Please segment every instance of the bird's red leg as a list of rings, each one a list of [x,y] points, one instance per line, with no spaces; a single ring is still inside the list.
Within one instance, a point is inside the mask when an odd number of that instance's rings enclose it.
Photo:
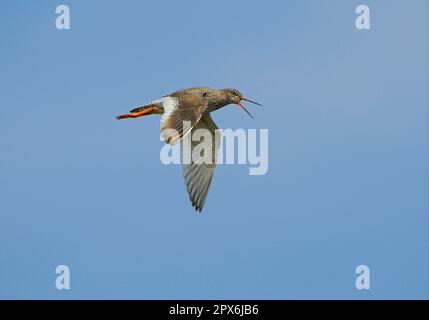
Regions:
[[[151,114],[157,110],[157,108],[155,107],[152,107],[148,108],[138,112],[131,112],[127,114],[120,115],[116,117],[117,119],[134,118],[143,116]]]

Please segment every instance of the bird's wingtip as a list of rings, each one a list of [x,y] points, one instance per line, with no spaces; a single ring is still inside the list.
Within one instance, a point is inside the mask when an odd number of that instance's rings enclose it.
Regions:
[[[200,213],[202,213],[203,207],[204,206],[200,206],[196,204],[193,204],[193,206],[197,214]]]

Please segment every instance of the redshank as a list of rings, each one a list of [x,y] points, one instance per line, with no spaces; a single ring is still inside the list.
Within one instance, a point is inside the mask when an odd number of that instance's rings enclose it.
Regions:
[[[134,118],[152,114],[162,114],[161,123],[161,133],[166,142],[173,145],[181,141],[190,133],[198,129],[206,129],[210,133],[211,139],[210,143],[211,147],[210,157],[209,161],[192,161],[183,165],[183,174],[188,193],[193,207],[198,211],[202,211],[212,179],[215,168],[220,139],[219,135],[215,133],[218,128],[210,115],[211,112],[230,104],[237,104],[248,114],[253,118],[252,116],[243,105],[241,101],[246,101],[260,106],[260,104],[244,97],[238,90],[230,88],[218,90],[206,87],[196,87],[180,90],[143,105],[132,110],[129,113],[117,116],[117,119]],[[204,141],[193,142],[191,138],[191,149],[197,144],[204,143]],[[205,148],[198,148],[205,150]]]

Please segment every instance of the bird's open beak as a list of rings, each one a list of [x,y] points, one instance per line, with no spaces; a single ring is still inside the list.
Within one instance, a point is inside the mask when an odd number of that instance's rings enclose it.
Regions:
[[[251,103],[254,104],[261,106],[263,105],[261,104],[256,102],[248,99],[246,98],[241,98],[242,101],[246,101]]]
[[[254,118],[250,113],[241,103],[241,101],[246,101],[251,103],[254,104],[261,106],[262,106],[262,105],[258,103],[253,101],[246,98],[242,98],[238,100],[237,105],[238,105],[252,118]]]

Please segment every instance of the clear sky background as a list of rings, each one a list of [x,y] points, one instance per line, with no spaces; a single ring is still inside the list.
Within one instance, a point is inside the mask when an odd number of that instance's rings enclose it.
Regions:
[[[428,5],[426,0],[400,1],[385,0],[263,1],[28,1],[1,1],[0,12],[0,298],[99,298],[238,299],[348,298],[357,299],[398,298],[428,298]],[[204,84],[215,88],[235,87],[250,98],[263,103],[265,107],[249,106],[255,117],[254,121],[234,105],[215,112],[214,118],[220,128],[269,128],[269,174],[249,177],[247,165],[219,166],[202,215],[195,213],[188,200],[180,166],[165,166],[160,163],[159,116],[118,122],[114,116],[177,89]],[[71,290],[61,292],[55,288],[55,266],[66,263],[71,268]],[[55,27],[55,8],[62,3],[71,6],[71,31],[58,31]],[[366,3],[371,9],[371,31],[358,31],[355,27],[355,7]],[[371,269],[371,290],[359,292],[355,287],[355,268],[363,263]]]

